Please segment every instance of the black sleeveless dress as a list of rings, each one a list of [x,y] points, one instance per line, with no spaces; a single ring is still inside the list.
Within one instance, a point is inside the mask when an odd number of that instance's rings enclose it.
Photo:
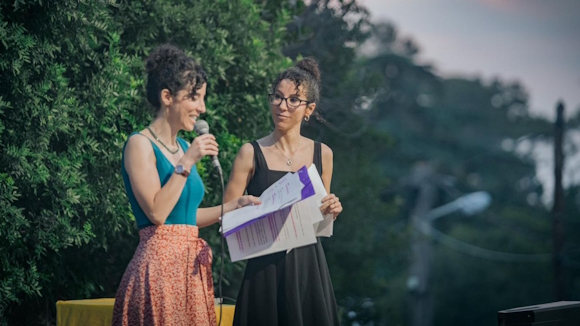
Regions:
[[[309,326],[340,325],[333,288],[322,244],[319,238],[315,244],[293,249],[288,253],[280,252],[248,260],[244,276],[236,304],[234,322],[234,326]],[[260,147],[257,142],[251,142],[254,149],[255,172],[247,187],[248,195],[260,196],[265,189],[285,175],[288,172],[269,170]],[[321,175],[322,173],[321,143],[315,141],[313,161]]]

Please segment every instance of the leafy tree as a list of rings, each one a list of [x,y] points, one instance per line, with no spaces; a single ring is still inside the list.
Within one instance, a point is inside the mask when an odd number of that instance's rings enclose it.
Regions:
[[[150,49],[163,42],[172,42],[188,51],[202,62],[209,74],[208,120],[221,145],[221,157],[227,177],[234,156],[243,140],[255,137],[268,123],[266,93],[273,74],[289,63],[278,51],[286,15],[282,10],[274,21],[264,22],[261,17],[261,7],[249,1],[200,1],[193,4],[183,1],[146,2],[142,1],[96,1],[20,1],[0,4],[0,89],[0,181],[0,219],[2,227],[0,231],[0,323],[33,324],[53,321],[56,300],[112,296],[137,243],[136,230],[120,177],[121,149],[129,134],[144,127],[151,117],[143,95],[143,59]],[[219,183],[202,162],[198,167],[207,185],[206,205],[216,205],[219,200]],[[204,232],[213,246],[219,241],[215,229]],[[233,274],[241,267],[228,265],[226,280],[239,279]]]
[[[98,2],[63,1],[59,2],[20,1],[12,4],[1,3],[0,29],[2,53],[0,57],[1,114],[0,143],[2,154],[0,158],[1,187],[2,191],[0,243],[1,250],[0,313],[2,322],[13,321],[19,324],[32,324],[51,319],[56,299],[89,296],[108,285],[100,282],[106,277],[120,277],[121,270],[106,275],[108,265],[118,265],[123,256],[108,255],[108,259],[98,263],[102,268],[99,274],[78,262],[89,261],[93,251],[115,250],[130,241],[120,237],[132,228],[127,202],[120,194],[123,190],[119,180],[118,165],[123,136],[119,131],[135,125],[131,109],[134,103],[132,95],[139,86],[130,80],[134,62],[133,58],[118,53],[119,36],[110,28],[111,20],[104,5]],[[83,254],[67,249],[85,247]]]
[[[271,127],[266,96],[273,76],[302,56],[315,56],[321,65],[323,85],[319,116],[304,126],[304,133],[329,145],[334,151],[333,191],[340,197],[345,209],[335,226],[334,237],[323,241],[344,324],[405,325],[408,316],[406,280],[409,256],[407,219],[416,199],[416,189],[408,186],[408,177],[417,161],[431,165],[439,179],[438,203],[445,203],[476,189],[491,192],[494,204],[481,215],[465,221],[454,215],[438,220],[433,227],[459,240],[485,249],[521,255],[551,251],[549,214],[539,199],[543,189],[535,177],[535,162],[530,149],[540,142],[551,142],[549,122],[528,115],[526,91],[521,84],[439,77],[430,66],[417,64],[415,57],[419,48],[412,40],[400,38],[395,27],[387,23],[372,24],[367,10],[356,1],[294,1],[276,0],[194,1],[55,1],[23,0],[0,4],[0,276],[0,325],[52,323],[56,300],[112,296],[137,243],[137,233],[119,174],[121,149],[130,132],[142,129],[152,116],[143,95],[143,58],[157,45],[168,41],[183,48],[202,63],[209,75],[207,119],[220,144],[220,156],[226,179],[240,144],[269,132]],[[434,246],[433,288],[436,324],[493,324],[496,310],[552,300],[550,264],[497,261],[469,256],[438,244]],[[577,241],[569,235],[565,255],[570,300],[579,298]],[[219,204],[220,184],[203,161],[197,166],[208,189],[203,205]],[[566,198],[568,233],[578,230],[578,188],[571,187]],[[243,264],[225,264],[226,295],[235,298]],[[219,238],[215,226],[201,232],[215,250],[214,268],[220,267]],[[577,126],[578,115],[569,122]]]
[[[521,254],[550,252],[549,225],[546,219],[546,212],[539,202],[532,202],[543,190],[535,178],[535,162],[529,154],[521,152],[525,143],[547,138],[551,126],[544,120],[531,117],[527,111],[527,94],[520,84],[505,84],[498,80],[486,83],[479,80],[443,79],[433,72],[432,67],[416,64],[417,47],[412,40],[399,38],[395,28],[388,23],[370,24],[363,8],[353,2],[331,3],[327,1],[315,1],[307,5],[299,1],[294,8],[295,19],[288,27],[291,36],[283,52],[293,58],[312,55],[321,63],[323,82],[321,107],[322,118],[304,128],[306,133],[329,144],[335,151],[335,170],[333,189],[342,198],[345,209],[335,229],[335,238],[324,242],[338,301],[343,306],[343,323],[406,324],[408,317],[406,280],[409,254],[406,223],[414,199],[413,190],[405,186],[413,166],[419,162],[428,162],[443,181],[438,200],[441,205],[469,192],[484,189],[492,194],[494,203],[483,216],[460,222],[452,216],[439,220],[435,227],[460,240],[486,249]],[[436,296],[436,323],[467,324],[468,315],[479,315],[483,323],[490,323],[498,309],[546,300],[548,286],[533,288],[533,278],[549,278],[548,264],[539,262],[533,272],[523,276],[530,264],[483,261],[479,258],[459,258],[463,256],[437,244],[434,254],[433,289]],[[476,270],[482,266],[491,271],[485,282],[478,282]],[[482,304],[466,306],[465,296],[474,293]],[[499,300],[495,291],[502,286],[511,293]],[[516,290],[524,284],[531,288],[526,293]],[[521,280],[518,284],[506,284],[511,277]],[[449,285],[448,272],[457,283]],[[448,266],[457,266],[457,271],[450,271]],[[369,37],[367,44],[360,44]]]
[[[549,301],[549,285],[539,286],[536,279],[549,280],[549,266],[546,262],[526,263],[519,261],[529,254],[550,252],[550,226],[545,209],[533,198],[538,198],[542,191],[541,185],[535,180],[535,162],[529,154],[521,151],[521,144],[544,138],[549,134],[550,126],[545,120],[531,117],[527,111],[527,94],[519,84],[504,84],[498,80],[487,83],[477,80],[438,78],[429,68],[415,64],[412,54],[403,55],[388,50],[380,52],[364,62],[368,70],[383,72],[384,89],[374,97],[374,107],[369,110],[375,127],[392,136],[394,146],[382,154],[385,176],[401,180],[385,190],[387,197],[399,197],[411,208],[416,204],[412,196],[405,196],[406,189],[402,187],[412,172],[411,168],[420,162],[431,165],[439,178],[440,195],[434,206],[449,202],[465,193],[482,190],[492,193],[493,205],[482,214],[468,220],[459,220],[452,215],[435,223],[436,228],[461,241],[484,249],[510,253],[507,258],[500,254],[471,257],[440,245],[434,246],[432,284],[435,306],[435,324],[485,324],[493,323],[498,310],[535,303]],[[406,279],[408,267],[403,263],[387,282],[393,290],[381,299],[388,303],[398,302],[399,310],[382,313],[380,320],[404,325],[410,312],[404,301],[407,289],[401,285]],[[401,222],[405,223],[410,213],[409,209],[401,211]]]

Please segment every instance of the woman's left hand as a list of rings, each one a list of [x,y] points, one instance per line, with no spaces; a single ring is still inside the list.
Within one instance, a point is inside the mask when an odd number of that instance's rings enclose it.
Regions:
[[[249,195],[245,195],[245,196],[240,197],[237,201],[236,209],[250,205],[257,205],[261,204],[259,197],[257,197]]]
[[[333,194],[330,194],[326,196],[321,200],[322,204],[321,208],[320,209],[323,214],[324,215],[328,214],[332,214],[333,215],[333,219],[336,220],[337,216],[342,212],[342,206],[338,197]]]

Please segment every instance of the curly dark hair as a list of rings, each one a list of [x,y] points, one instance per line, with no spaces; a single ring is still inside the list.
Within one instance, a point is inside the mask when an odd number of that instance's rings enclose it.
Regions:
[[[272,92],[273,94],[279,83],[283,80],[289,80],[295,83],[296,91],[298,91],[300,85],[303,85],[307,98],[309,102],[318,104],[320,99],[320,72],[317,61],[313,57],[308,57],[296,63],[296,65],[284,71],[278,75],[272,84]]]
[[[155,48],[150,54],[146,62],[147,81],[146,90],[147,99],[157,110],[161,108],[160,94],[163,89],[168,89],[170,93],[174,96],[182,89],[193,86],[191,90],[191,97],[207,82],[207,77],[205,72],[201,66],[194,59],[189,57],[180,49],[175,46],[168,44],[164,44]]]

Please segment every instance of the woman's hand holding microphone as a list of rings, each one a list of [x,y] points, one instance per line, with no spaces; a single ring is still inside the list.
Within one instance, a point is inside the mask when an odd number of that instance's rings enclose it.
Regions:
[[[184,163],[183,165],[191,168],[200,160],[205,156],[217,156],[219,152],[219,146],[215,138],[212,134],[205,134],[196,137],[180,161]]]
[[[205,156],[217,156],[219,153],[219,146],[215,138],[212,134],[205,134],[196,137],[180,161],[188,165],[183,164],[191,169],[195,164]],[[246,195],[227,203],[232,205],[234,210],[251,204],[256,205],[261,204],[259,198],[254,196]]]

